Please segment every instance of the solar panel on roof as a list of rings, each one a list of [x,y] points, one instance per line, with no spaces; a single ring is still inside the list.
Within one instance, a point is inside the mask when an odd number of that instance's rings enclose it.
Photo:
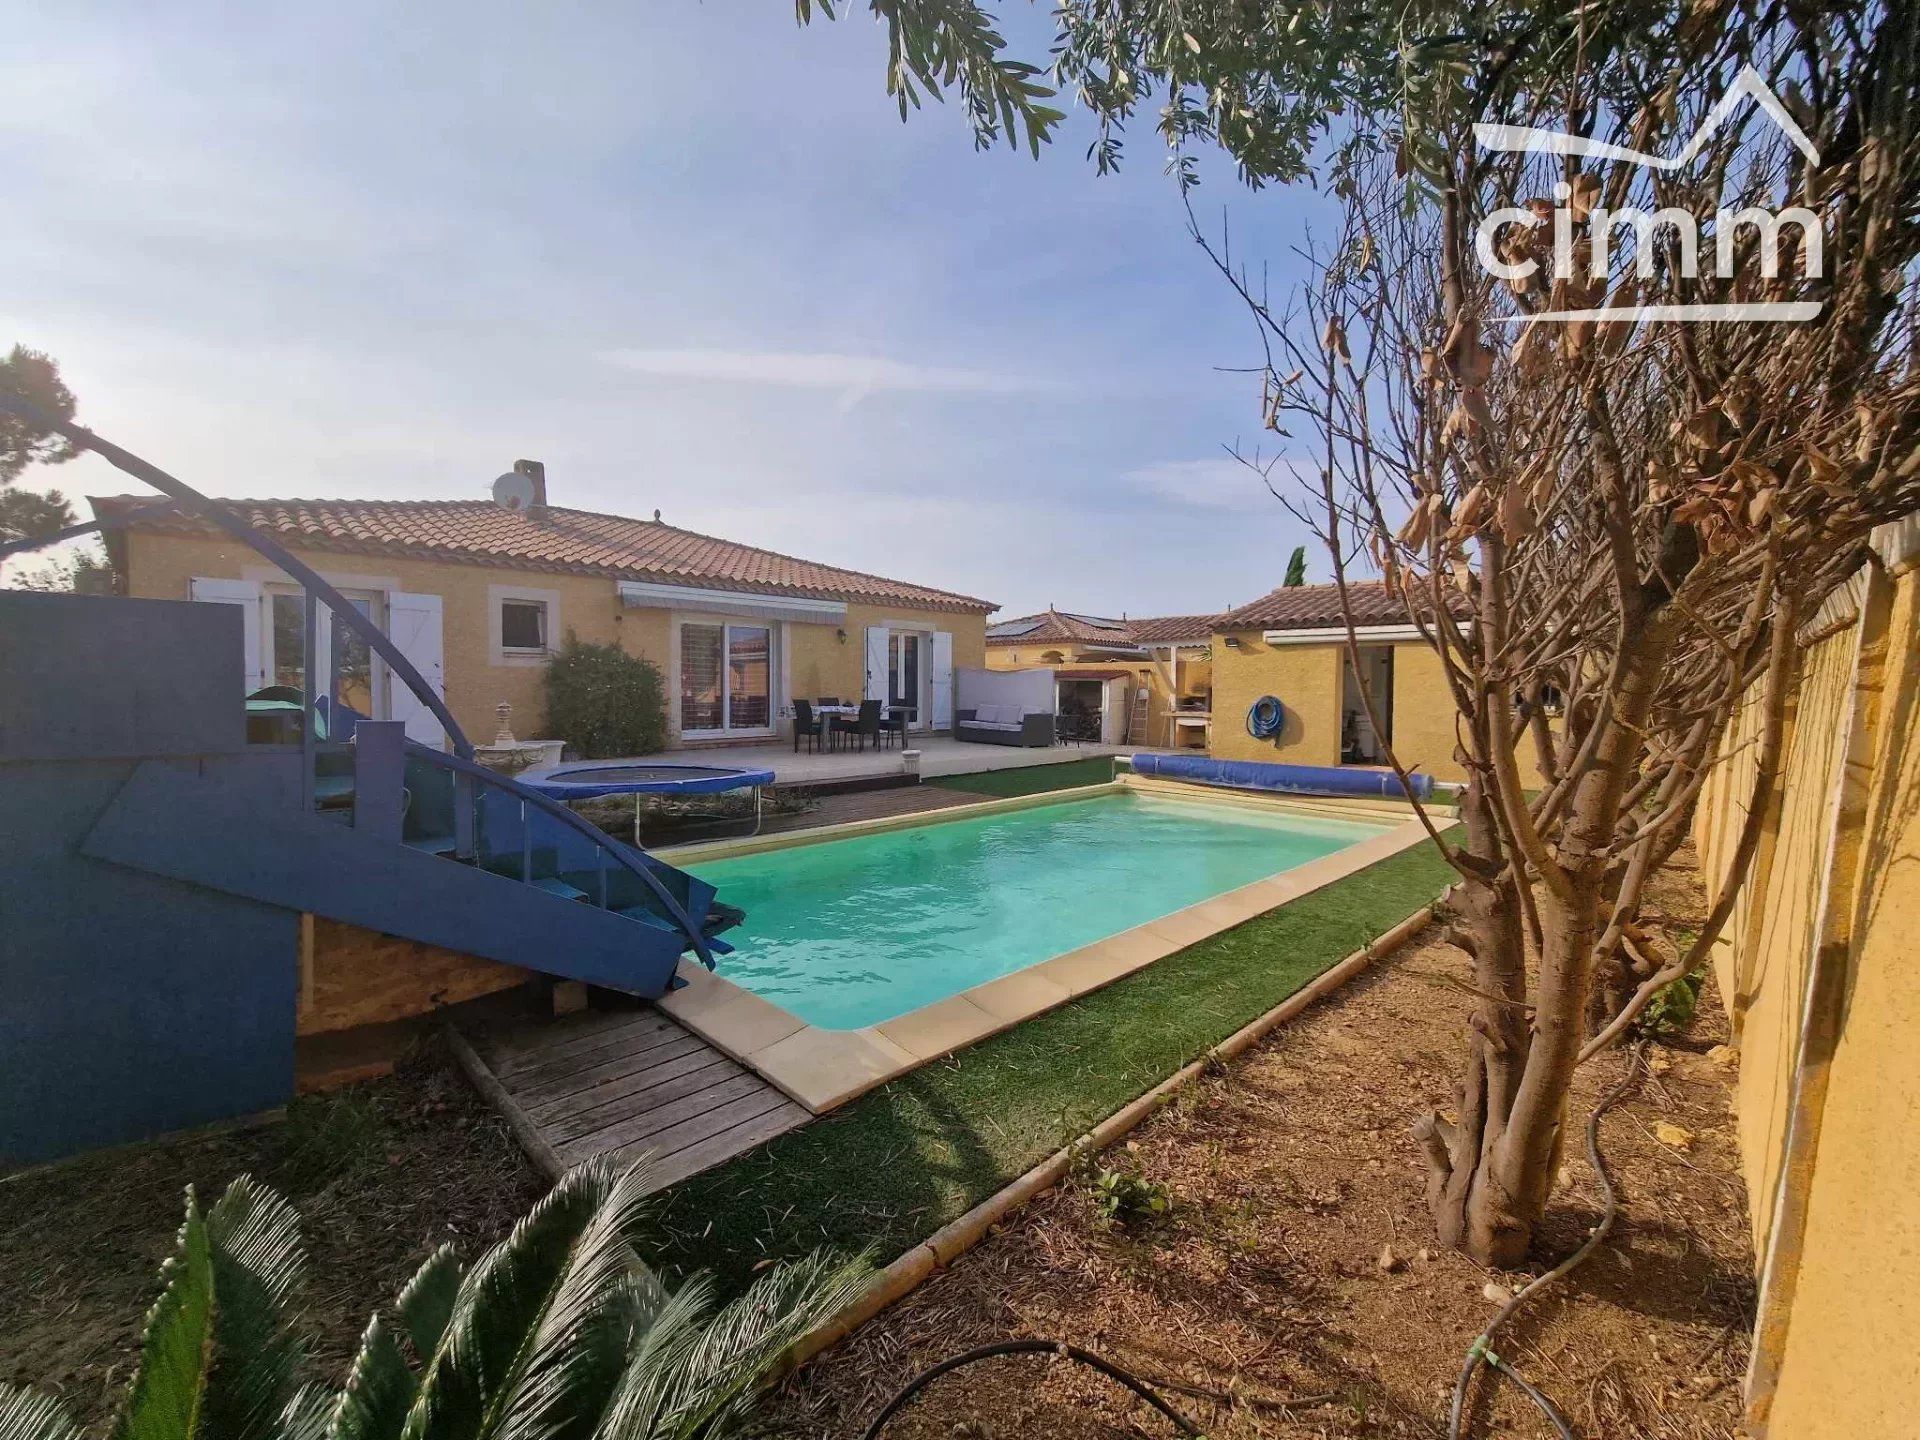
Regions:
[[[1031,633],[1042,627],[1043,621],[1036,619],[1008,622],[989,627],[987,633],[991,638],[1010,638]]]

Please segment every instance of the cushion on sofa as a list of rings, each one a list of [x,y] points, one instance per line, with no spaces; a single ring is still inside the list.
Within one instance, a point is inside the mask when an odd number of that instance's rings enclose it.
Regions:
[[[986,725],[998,724],[1001,720],[1002,706],[995,704],[984,704],[976,707],[974,718],[975,723]]]

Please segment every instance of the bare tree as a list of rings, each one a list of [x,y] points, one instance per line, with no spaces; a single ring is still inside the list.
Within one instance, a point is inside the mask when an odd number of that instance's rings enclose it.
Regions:
[[[1572,156],[1477,151],[1469,134],[1422,161],[1434,203],[1409,206],[1406,151],[1343,166],[1341,233],[1312,253],[1315,283],[1276,310],[1221,241],[1208,249],[1258,317],[1268,349],[1266,425],[1288,441],[1277,456],[1246,455],[1264,474],[1305,447],[1319,478],[1311,494],[1277,489],[1324,540],[1343,595],[1358,568],[1383,576],[1439,658],[1456,710],[1456,758],[1467,774],[1455,836],[1428,822],[1463,882],[1449,938],[1472,956],[1477,1006],[1452,1114],[1426,1113],[1414,1127],[1430,1161],[1430,1204],[1440,1236],[1486,1264],[1515,1265],[1527,1250],[1556,1175],[1574,1069],[1624,1030],[1658,990],[1702,963],[1727,921],[1776,795],[1799,626],[1861,559],[1871,525],[1920,506],[1920,383],[1913,368],[1917,169],[1912,28],[1825,20],[1797,32],[1716,31],[1659,68],[1572,69],[1564,89],[1505,100],[1500,121],[1592,136],[1644,153],[1671,154],[1708,126],[1694,163],[1672,169],[1618,164],[1582,171]],[[1680,848],[1737,704],[1756,685],[1766,705],[1745,824],[1702,930],[1682,951],[1665,954],[1639,921],[1648,882]],[[1748,65],[1770,77],[1820,156],[1815,164],[1762,108],[1707,117]],[[1798,305],[1812,318],[1687,322],[1663,307]],[[1729,220],[1748,206],[1804,211],[1806,226]],[[1662,224],[1622,222],[1629,206]]]

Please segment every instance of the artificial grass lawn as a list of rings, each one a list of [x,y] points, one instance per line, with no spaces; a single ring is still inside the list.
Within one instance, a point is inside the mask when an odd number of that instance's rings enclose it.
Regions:
[[[1174,955],[1099,991],[893,1081],[834,1113],[663,1194],[655,1258],[679,1270],[709,1269],[729,1292],[741,1287],[764,1260],[800,1255],[824,1245],[849,1252],[871,1247],[879,1263],[890,1261],[1444,891],[1452,872],[1432,846],[1423,844]]]
[[[1051,763],[1014,769],[930,777],[924,783],[940,787],[996,797],[1013,797],[1060,789],[1107,783],[1114,779],[1115,767],[1112,756],[1099,756],[1061,763]]]

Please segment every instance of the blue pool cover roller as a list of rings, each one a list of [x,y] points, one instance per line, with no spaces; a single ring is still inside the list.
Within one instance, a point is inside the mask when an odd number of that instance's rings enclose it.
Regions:
[[[1134,754],[1129,761],[1136,774],[1231,788],[1287,793],[1364,797],[1406,798],[1409,791],[1392,771],[1345,767],[1326,767],[1215,759],[1205,755]],[[1424,801],[1432,797],[1434,783],[1430,775],[1411,774],[1411,798]]]

